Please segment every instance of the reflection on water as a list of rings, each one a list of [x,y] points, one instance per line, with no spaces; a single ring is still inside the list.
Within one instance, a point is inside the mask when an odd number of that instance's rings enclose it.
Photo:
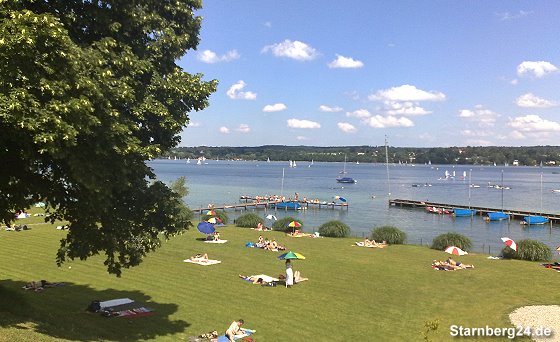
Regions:
[[[391,198],[429,201],[463,205],[483,206],[499,208],[512,209],[559,214],[558,204],[560,194],[551,190],[560,189],[560,174],[556,168],[521,167],[439,166],[409,166],[391,165],[389,172],[390,184],[388,184],[385,164],[347,164],[348,176],[357,180],[357,184],[340,184],[335,181],[343,163],[315,163],[310,167],[303,161],[295,168],[289,168],[287,162],[261,162],[209,161],[207,165],[188,164],[181,160],[157,160],[148,162],[160,180],[167,182],[186,175],[189,194],[185,199],[190,208],[206,207],[210,203],[218,205],[238,203],[240,195],[282,195],[292,198],[297,191],[300,198],[316,199],[329,202],[335,200],[335,196],[342,196],[348,200],[349,209],[310,209],[297,212],[277,211],[276,217],[294,216],[303,220],[306,230],[312,230],[330,220],[340,220],[349,225],[356,236],[365,236],[374,226],[393,225],[408,233],[408,243],[426,244],[439,234],[452,231],[461,233],[471,238],[478,252],[489,247],[494,255],[503,247],[500,237],[507,236],[515,240],[530,238],[542,241],[555,248],[560,242],[560,225],[522,226],[517,220],[487,223],[479,216],[472,218],[453,218],[448,215],[431,214],[422,209],[392,207],[388,206],[388,192],[390,187]],[[232,220],[240,215],[241,211],[227,211]],[[445,179],[445,171],[452,175],[455,170],[456,177]],[[268,213],[263,210],[257,210],[264,217]],[[502,184],[507,190],[499,189]]]

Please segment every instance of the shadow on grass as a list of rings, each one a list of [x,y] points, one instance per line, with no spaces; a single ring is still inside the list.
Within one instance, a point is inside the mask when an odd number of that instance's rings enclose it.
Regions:
[[[52,337],[54,339],[65,339],[87,341],[131,341],[153,339],[159,336],[171,335],[183,332],[190,324],[182,320],[170,320],[170,316],[177,311],[178,306],[172,303],[164,304],[150,301],[150,297],[138,291],[123,291],[111,289],[99,291],[86,286],[67,283],[63,286],[48,288],[40,292],[21,289],[25,284],[19,281],[7,280],[0,280],[0,327],[29,330]],[[155,310],[155,315],[146,317],[131,318],[119,317],[104,317],[97,313],[90,313],[85,310],[91,301],[96,300],[104,301],[117,298],[129,298]],[[20,334],[25,335],[23,331],[21,333],[15,332],[16,336]]]

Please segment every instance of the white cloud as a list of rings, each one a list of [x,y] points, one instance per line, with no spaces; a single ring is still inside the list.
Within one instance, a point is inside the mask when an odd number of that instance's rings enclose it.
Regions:
[[[466,109],[460,110],[459,117],[467,120],[472,121],[477,123],[479,127],[493,127],[498,117],[502,116],[501,115],[488,109],[482,108],[484,107],[480,105],[476,105],[474,110]]]
[[[518,79],[512,79],[510,82],[510,84],[515,86],[516,85],[520,82],[519,81]]]
[[[303,136],[297,136],[296,139],[300,141],[303,141],[310,140],[310,138]]]
[[[393,116],[384,117],[380,115],[376,115],[366,119],[363,121],[370,126],[376,128],[402,127],[413,127],[414,123],[410,119],[403,117],[398,118]]]
[[[528,94],[521,95],[516,101],[517,105],[521,107],[532,108],[547,108],[557,106],[558,104],[552,101],[547,100],[536,96],[531,93],[526,93]]]
[[[325,112],[339,112],[343,111],[343,108],[337,106],[335,107],[331,107],[324,105],[320,105],[319,108],[320,111]]]
[[[494,145],[494,143],[488,140],[482,139],[468,139],[466,142],[467,145],[474,146],[489,146]]]
[[[229,134],[230,132],[229,128],[228,128],[224,126],[223,126],[219,128],[219,132],[223,134]]]
[[[245,92],[241,91],[246,85],[246,83],[242,80],[240,80],[229,88],[227,92],[226,91],[227,96],[233,99],[255,100],[257,96],[257,94],[249,91]]]
[[[512,130],[508,135],[509,138],[516,140],[521,140],[526,138],[524,134],[516,130]]]
[[[214,52],[210,50],[205,50],[200,52],[199,52],[197,56],[197,59],[205,63],[211,64],[221,62],[227,62],[240,58],[239,54],[236,50],[232,50],[227,52],[223,55],[219,56]]]
[[[532,13],[532,11],[525,11],[521,10],[516,13],[506,12],[495,13],[502,21],[517,19],[524,17]]]
[[[386,113],[389,115],[395,115],[414,116],[431,114],[432,112],[425,109],[419,106],[414,103],[409,101],[405,102],[385,101],[385,104],[388,109]]]
[[[336,54],[337,58],[328,64],[329,69],[330,68],[360,68],[364,66],[363,62],[354,59],[350,57],[346,57]]]
[[[544,119],[537,115],[527,115],[522,117],[516,117],[510,120],[508,124],[509,126],[522,133],[541,132],[560,132],[560,123]]]
[[[430,91],[426,91],[419,89],[412,85],[405,84],[398,87],[393,87],[389,89],[381,90],[377,91],[377,93],[368,96],[369,100],[373,100],[406,101],[442,101],[446,98],[445,94],[440,92]]]
[[[288,127],[292,128],[311,129],[316,129],[321,127],[322,126],[318,123],[313,121],[308,120],[290,119],[288,120],[287,121]]]
[[[315,59],[319,54],[316,50],[310,46],[302,42],[298,41],[293,41],[286,39],[285,41],[271,45],[265,46],[262,50],[263,53],[271,51],[274,56],[279,57],[285,57],[301,61],[306,61]]]
[[[346,133],[353,133],[357,130],[352,124],[343,122],[340,122],[336,124],[340,130]]]
[[[360,109],[352,112],[348,112],[347,111],[346,116],[351,117],[355,117],[361,119],[365,119],[371,117],[371,113],[368,110],[364,109]]]
[[[287,107],[285,104],[281,103],[275,103],[277,104],[267,105],[261,110],[264,112],[278,112],[287,109]]]
[[[520,77],[525,74],[534,74],[535,77],[540,78],[548,74],[553,73],[558,71],[557,67],[549,62],[543,61],[525,61],[517,66],[517,73]]]
[[[238,128],[235,130],[242,133],[249,133],[251,131],[251,127],[250,129],[249,125],[245,124],[240,124]]]
[[[189,122],[187,126],[188,127],[192,127],[192,128],[196,127],[200,127],[201,125],[201,123],[197,122]]]
[[[265,26],[269,28],[273,27],[272,26],[272,23],[269,21],[268,21],[264,23],[264,27]]]

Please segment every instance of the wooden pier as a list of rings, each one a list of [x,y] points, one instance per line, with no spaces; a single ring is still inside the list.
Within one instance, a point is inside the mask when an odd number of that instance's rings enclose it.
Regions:
[[[454,208],[465,209],[472,209],[477,211],[477,215],[483,216],[491,212],[503,212],[510,215],[511,219],[517,219],[522,220],[524,216],[532,216],[537,215],[546,217],[552,222],[556,223],[560,222],[560,214],[555,214],[525,211],[504,209],[487,207],[458,205],[454,204],[424,201],[420,201],[401,199],[389,199],[389,206],[394,206],[414,208],[420,208],[425,209],[426,206],[442,208],[450,210]]]
[[[260,201],[247,197],[240,197],[241,203],[216,205],[215,204],[209,207],[190,209],[196,213],[201,213],[205,211],[218,209],[219,210],[239,210],[258,209],[280,211],[294,211],[294,209],[282,208],[276,208],[275,205],[283,202],[273,201]],[[296,202],[300,204],[302,208],[295,210],[318,209],[335,209],[339,208],[348,210],[349,207],[347,203],[327,202],[299,201],[286,201],[283,203],[292,203]]]

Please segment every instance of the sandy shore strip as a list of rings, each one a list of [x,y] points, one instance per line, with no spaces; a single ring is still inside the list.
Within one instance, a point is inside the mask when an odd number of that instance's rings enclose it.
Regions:
[[[534,306],[527,306],[519,308],[512,312],[509,316],[510,320],[514,326],[532,327],[533,334],[536,328],[540,327],[552,329],[553,334],[551,337],[537,336],[533,336],[531,340],[538,341],[560,341],[560,305],[536,305]]]

